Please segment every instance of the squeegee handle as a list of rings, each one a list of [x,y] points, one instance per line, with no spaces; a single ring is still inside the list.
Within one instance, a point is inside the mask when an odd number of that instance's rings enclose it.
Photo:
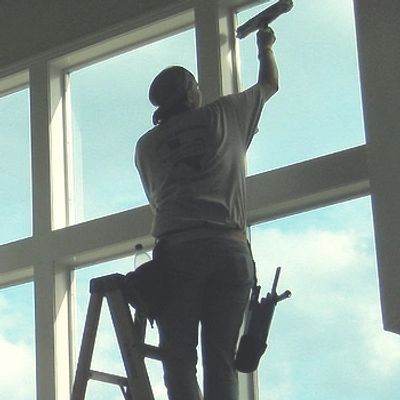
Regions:
[[[279,0],[279,1],[258,14],[252,18],[242,25],[238,27],[236,32],[239,39],[241,39],[247,36],[251,33],[262,28],[267,26],[278,17],[282,14],[287,12],[291,10],[293,6],[293,0]]]

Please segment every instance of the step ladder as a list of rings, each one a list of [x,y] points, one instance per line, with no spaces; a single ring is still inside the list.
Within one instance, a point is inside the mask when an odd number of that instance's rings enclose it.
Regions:
[[[90,299],[87,313],[74,383],[72,391],[71,400],[84,400],[88,382],[90,379],[116,385],[120,387],[125,400],[155,400],[151,387],[145,363],[145,357],[161,360],[161,352],[159,348],[145,343],[145,336],[147,319],[136,312],[133,320],[129,305],[124,298],[123,291],[124,274],[113,274],[90,280]],[[105,297],[107,300],[118,343],[126,371],[126,378],[104,372],[90,370],[95,341],[98,328],[102,304]]]

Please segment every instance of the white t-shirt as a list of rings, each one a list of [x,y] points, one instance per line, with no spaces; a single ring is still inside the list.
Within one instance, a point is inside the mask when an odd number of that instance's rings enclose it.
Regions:
[[[153,128],[141,137],[136,145],[135,163],[154,214],[152,234],[156,237],[169,233],[207,225],[244,230],[246,226],[245,215],[245,154],[256,130],[263,106],[266,100],[262,88],[257,84],[243,92],[223,97],[208,105],[172,117],[166,122]]]

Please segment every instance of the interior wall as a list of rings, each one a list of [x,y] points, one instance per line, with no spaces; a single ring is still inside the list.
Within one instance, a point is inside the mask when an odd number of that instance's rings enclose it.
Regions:
[[[378,269],[384,326],[388,331],[400,333],[400,302],[399,298],[400,266],[400,226],[398,222],[400,218],[399,206],[400,200],[400,121],[399,117],[400,103],[400,53],[399,48],[400,26],[400,2],[388,0],[356,0],[355,5],[358,39],[359,58],[367,149],[371,190]]]
[[[179,0],[1,0],[0,5],[0,68],[41,53],[102,30],[107,29],[159,7],[164,7],[177,3],[183,3]]]

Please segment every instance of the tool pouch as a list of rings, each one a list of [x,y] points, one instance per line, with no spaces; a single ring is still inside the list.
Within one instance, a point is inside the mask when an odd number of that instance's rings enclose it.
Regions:
[[[160,243],[156,245],[153,254],[153,260],[147,262],[141,265],[133,271],[129,272],[125,277],[124,284],[124,295],[128,303],[139,313],[149,319],[152,325],[154,321],[161,313],[165,302],[165,292],[166,294],[164,271],[161,264],[160,249]]]
[[[254,371],[258,368],[259,362],[267,347],[267,344],[257,336],[249,334],[245,334],[241,337],[235,361],[235,365],[237,370],[243,373],[249,373]]]
[[[249,315],[244,334],[241,338],[235,360],[235,365],[237,370],[244,373],[249,373],[255,371],[259,364],[259,362],[267,347],[266,338],[272,316],[271,304],[264,299],[259,302],[259,296],[261,287],[255,284],[252,291],[251,299],[249,309]]]

